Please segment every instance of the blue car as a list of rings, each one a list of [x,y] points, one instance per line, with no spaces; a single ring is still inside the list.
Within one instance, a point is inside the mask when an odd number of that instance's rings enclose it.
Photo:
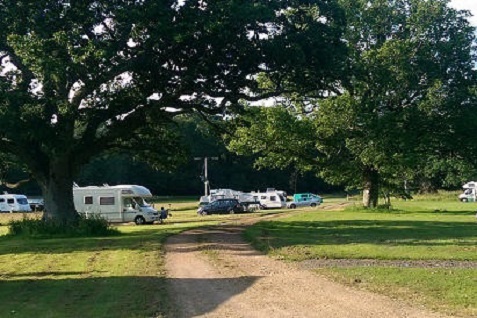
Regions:
[[[315,207],[323,203],[323,198],[320,196],[315,194],[307,193],[301,193],[299,194],[295,194],[293,197],[293,201],[287,203],[287,207],[291,209],[297,208],[298,207],[304,207],[306,206]]]

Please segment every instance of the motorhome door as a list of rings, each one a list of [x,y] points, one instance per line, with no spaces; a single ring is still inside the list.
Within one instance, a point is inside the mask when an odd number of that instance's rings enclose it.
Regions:
[[[134,221],[137,215],[140,211],[140,207],[138,203],[131,197],[123,197],[122,200],[122,220],[125,222],[130,222]]]

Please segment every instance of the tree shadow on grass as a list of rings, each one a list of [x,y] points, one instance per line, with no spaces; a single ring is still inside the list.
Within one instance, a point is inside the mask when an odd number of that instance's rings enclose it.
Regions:
[[[252,231],[259,231],[259,236],[273,240],[273,247],[281,247],[306,244],[319,245],[352,244],[367,243],[379,245],[435,245],[476,246],[477,222],[442,222],[395,220],[334,220],[332,221],[315,221],[261,222],[253,227]]]
[[[194,316],[206,314],[214,309],[230,298],[241,293],[252,285],[258,279],[254,277],[226,278],[234,282],[225,284],[223,279],[166,279],[162,277],[146,276],[73,278],[77,273],[52,274],[53,278],[49,278],[42,273],[30,273],[31,279],[13,277],[9,280],[0,279],[1,289],[0,316],[25,317],[93,317],[97,318],[106,317],[155,317],[159,316],[170,317],[177,317],[180,313],[184,317]],[[168,292],[174,286],[197,292],[197,297],[171,300]],[[187,312],[183,313],[175,304],[185,300],[189,304]],[[209,301],[204,304],[204,298],[200,297],[203,292],[216,293],[219,297],[208,297]],[[193,302],[202,302],[199,306]],[[223,289],[225,285],[231,287]]]

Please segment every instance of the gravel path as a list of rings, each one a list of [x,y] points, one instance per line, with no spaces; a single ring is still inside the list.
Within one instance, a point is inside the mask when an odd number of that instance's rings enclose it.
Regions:
[[[378,267],[388,267],[411,268],[432,268],[436,269],[443,268],[477,268],[477,261],[465,261],[443,260],[385,260],[363,259],[319,259],[315,260],[306,260],[299,263],[300,269],[313,269],[327,267],[371,267],[369,266]]]
[[[243,224],[238,224],[192,230],[169,238],[166,244],[166,267],[168,275],[168,287],[178,310],[173,317],[308,317],[345,318],[384,317],[428,318],[447,317],[418,308],[412,307],[406,303],[368,292],[357,290],[333,282],[325,278],[312,273],[309,269],[313,265],[291,264],[272,259],[256,251],[242,239]]]

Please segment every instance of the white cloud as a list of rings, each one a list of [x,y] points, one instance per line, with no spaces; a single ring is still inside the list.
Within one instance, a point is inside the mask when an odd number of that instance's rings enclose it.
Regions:
[[[461,10],[469,10],[473,15],[473,16],[469,18],[469,20],[473,26],[477,27],[477,1],[475,0],[451,0],[450,5],[455,8]]]

